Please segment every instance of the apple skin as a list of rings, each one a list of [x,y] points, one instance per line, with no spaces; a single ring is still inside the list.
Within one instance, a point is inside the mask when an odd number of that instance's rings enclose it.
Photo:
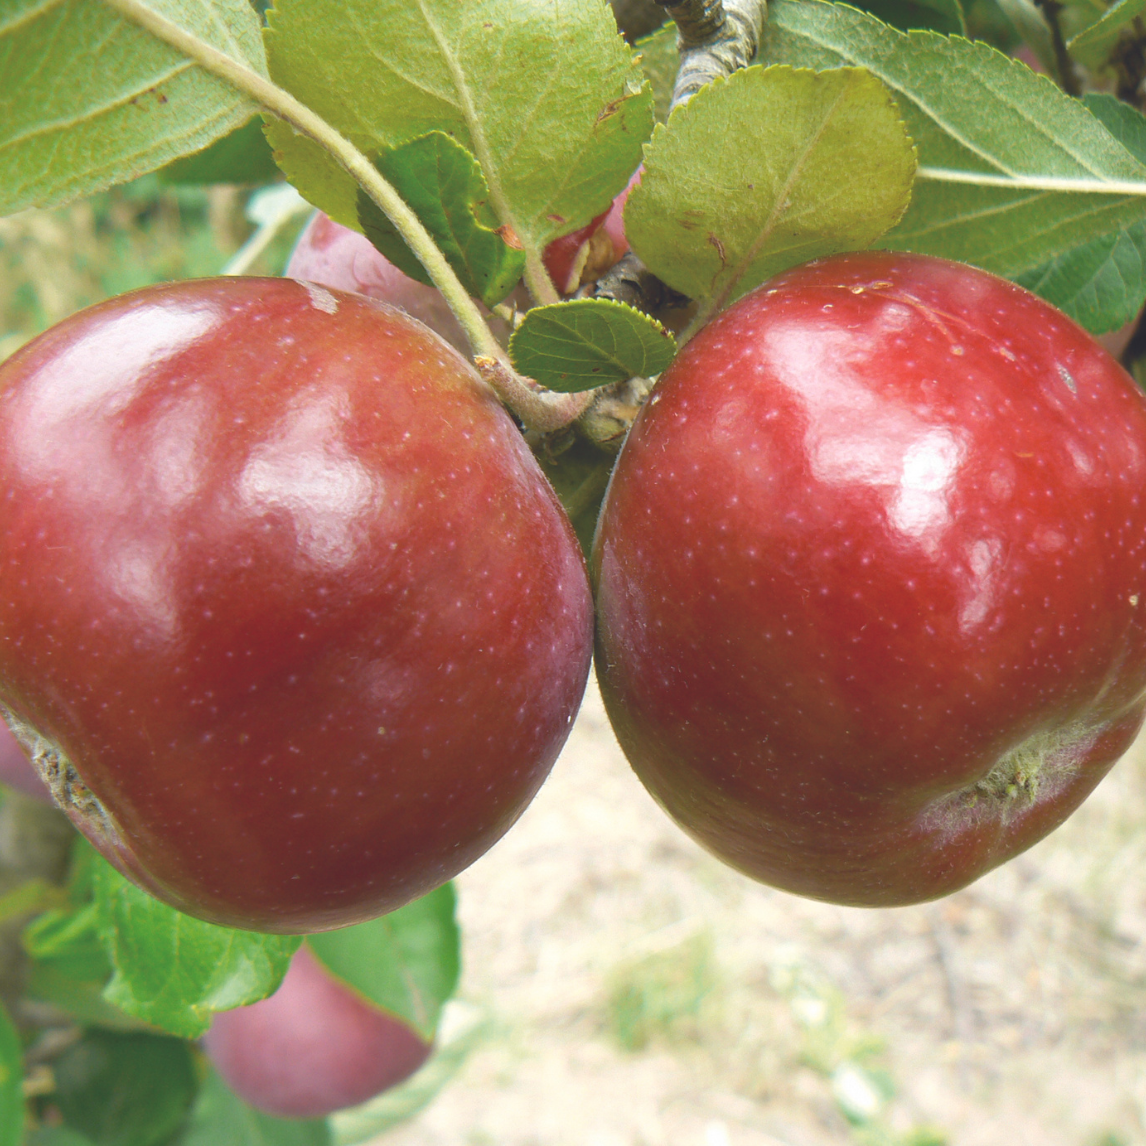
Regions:
[[[640,180],[643,167],[630,178],[629,183],[615,198],[611,206],[583,227],[569,234],[553,240],[546,246],[543,261],[552,281],[562,295],[570,295],[584,282],[593,281],[611,267],[630,250],[623,224],[623,211],[631,190]]]
[[[423,1065],[433,1048],[401,1020],[380,1009],[334,977],[305,944],[295,953],[283,982],[272,996],[251,1005],[216,1014],[202,1046],[228,1087],[250,1105],[278,1118],[321,1118],[340,1109],[360,1104],[405,1080]]]
[[[733,305],[696,336],[662,377],[623,447],[602,511],[593,556],[598,611],[597,669],[608,714],[629,761],[652,795],[694,839],[740,871],[790,892],[847,905],[890,906],[924,901],[958,889],[1043,837],[1075,809],[1134,739],[1146,700],[1146,401],[1121,368],[1081,329],[1032,294],[977,270],[929,257],[872,252],[825,259],[785,273]]]
[[[211,922],[269,932],[315,932],[376,917],[428,892],[470,864],[509,828],[536,792],[562,745],[581,698],[591,652],[591,604],[583,559],[564,513],[513,423],[465,360],[423,325],[383,303],[285,279],[229,278],[145,288],[72,316],[18,352],[0,367],[0,705],[72,820],[123,873],[176,907]]]
[[[401,308],[434,331],[467,357],[470,353],[468,339],[438,289],[420,283],[403,273],[372,245],[365,235],[335,222],[320,212],[313,216],[298,239],[283,276],[316,283],[332,289],[356,292]],[[512,332],[508,324],[475,300],[492,333],[506,346]],[[523,309],[529,305],[527,292],[520,285],[506,302]]]
[[[464,354],[468,354],[468,341],[448,305],[436,289],[418,282],[403,273],[381,254],[364,235],[333,221],[326,214],[316,213],[299,237],[284,273],[286,277],[314,282],[333,289],[358,292],[401,308],[439,334]]]
[[[0,719],[0,783],[49,804],[53,803],[50,791],[39,775],[21,746],[4,722]]]

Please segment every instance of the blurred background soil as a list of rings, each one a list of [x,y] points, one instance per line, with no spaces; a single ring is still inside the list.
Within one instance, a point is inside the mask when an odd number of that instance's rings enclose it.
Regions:
[[[895,910],[849,909],[814,903],[760,886],[722,866],[683,835],[649,798],[623,761],[592,681],[584,707],[552,776],[510,835],[458,879],[465,947],[461,997],[484,1022],[459,1073],[421,1114],[384,1137],[389,1146],[815,1146],[826,1144],[994,1146],[1122,1146],[1146,1141],[1146,741],[1140,741],[1074,818],[1048,840],[970,888],[935,904]]]
[[[450,1006],[443,1050],[391,1105],[396,1118],[437,1092],[431,1103],[381,1138],[390,1146],[822,1146],[1146,1146],[1146,742],[1140,741],[1076,816],[1046,842],[964,891],[934,905],[881,911],[835,908],[753,885],[698,849],[661,813],[627,769],[591,682],[583,710],[552,777],[510,835],[458,880],[465,948],[460,1001]],[[64,209],[0,218],[0,359],[39,330],[92,302],[145,283],[217,273],[255,229],[245,214],[248,193],[234,188],[165,188],[152,176]],[[250,273],[278,273],[305,217],[297,216],[250,266]]]

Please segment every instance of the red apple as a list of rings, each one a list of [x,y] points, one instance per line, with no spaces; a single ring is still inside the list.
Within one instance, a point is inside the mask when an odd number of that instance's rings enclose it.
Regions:
[[[288,1118],[321,1118],[337,1110],[360,1104],[405,1080],[424,1063],[432,1048],[401,1020],[379,1008],[335,978],[305,944],[296,953],[278,992],[255,1004],[216,1014],[202,1045],[226,1084],[248,1104],[273,1116]]]
[[[921,256],[865,252],[826,259],[785,273],[735,304],[692,340],[661,379],[622,449],[602,513],[594,550],[598,597],[598,671],[610,719],[633,767],[657,800],[695,839],[741,871],[786,890],[843,904],[886,906],[926,900],[960,888],[1042,837],[1069,816],[1129,745],[1142,723],[1146,692],[1146,401],[1121,368],[1083,330],[1027,291],[966,266]]]
[[[438,333],[464,354],[468,354],[468,340],[446,302],[437,290],[408,277],[384,257],[363,234],[334,222],[319,212],[310,221],[297,242],[284,273],[286,277],[314,282],[333,289],[358,292],[399,307]]]
[[[468,339],[441,294],[434,288],[418,282],[403,273],[381,254],[364,235],[333,221],[323,213],[317,213],[303,230],[284,272],[285,277],[314,282],[333,289],[357,292],[401,308],[439,334],[468,357],[470,352]],[[478,304],[494,335],[507,345],[511,331],[506,323]],[[524,308],[529,304],[523,292],[510,297],[510,302]]]
[[[306,932],[346,925],[388,912],[436,887],[472,862],[509,828],[539,787],[567,734],[587,676],[592,610],[582,558],[566,518],[517,429],[467,362],[442,340],[400,311],[363,297],[281,279],[232,278],[149,287],[81,312],[27,345],[0,368],[0,705],[81,831],[119,868],[165,901],[209,921],[264,931]]]
[[[630,250],[623,226],[623,210],[630,192],[640,180],[642,172],[640,168],[632,177],[622,192],[618,194],[610,208],[593,219],[582,228],[552,241],[546,247],[543,258],[547,271],[559,291],[566,295],[572,294],[584,282],[594,281]]]
[[[52,798],[49,790],[21,746],[2,719],[0,719],[0,783],[47,803],[52,803]]]

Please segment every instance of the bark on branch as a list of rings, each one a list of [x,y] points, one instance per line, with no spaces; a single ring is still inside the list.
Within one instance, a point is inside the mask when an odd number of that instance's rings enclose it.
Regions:
[[[727,76],[751,63],[759,47],[766,10],[766,0],[658,0],[677,25],[679,37],[678,45],[681,59],[671,106],[677,108],[713,79]]]

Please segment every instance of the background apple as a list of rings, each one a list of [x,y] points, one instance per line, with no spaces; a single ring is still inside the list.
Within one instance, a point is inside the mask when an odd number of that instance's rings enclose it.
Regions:
[[[623,211],[630,192],[640,179],[639,168],[623,190],[615,198],[611,207],[578,230],[554,240],[548,244],[544,253],[545,266],[558,291],[565,295],[572,294],[582,283],[595,280],[628,252],[630,248],[624,230]]]
[[[379,302],[288,280],[231,278],[147,288],[79,313],[28,345],[0,367],[0,698],[17,734],[71,784],[70,816],[108,858],[163,900],[206,920],[264,931],[309,932],[372,918],[426,893],[469,864],[508,829],[538,789],[567,734],[588,673],[592,613],[583,560],[566,518],[517,429],[466,361],[422,324]]]
[[[255,1004],[216,1014],[202,1045],[229,1088],[252,1106],[281,1118],[319,1118],[343,1108],[361,1103],[404,1080],[423,1064],[432,1048],[401,1020],[382,1010],[333,977],[305,943],[296,953],[277,993]]]
[[[286,277],[314,282],[330,288],[357,292],[400,307],[439,334],[466,356],[470,353],[466,336],[439,291],[408,277],[383,256],[363,234],[336,223],[320,212],[315,214],[301,234],[284,272]],[[491,316],[490,325],[497,337],[507,341],[509,332],[505,322]]]
[[[694,838],[745,873],[790,891],[847,904],[888,906],[937,897],[962,886],[1048,833],[1078,805],[1132,741],[1142,722],[1146,685],[1146,401],[1122,369],[1086,333],[1032,294],[977,270],[927,257],[873,252],[826,259],[785,273],[732,306],[691,341],[660,381],[623,447],[602,512],[594,554],[598,593],[598,672],[607,709],[627,757],[652,794]]]

